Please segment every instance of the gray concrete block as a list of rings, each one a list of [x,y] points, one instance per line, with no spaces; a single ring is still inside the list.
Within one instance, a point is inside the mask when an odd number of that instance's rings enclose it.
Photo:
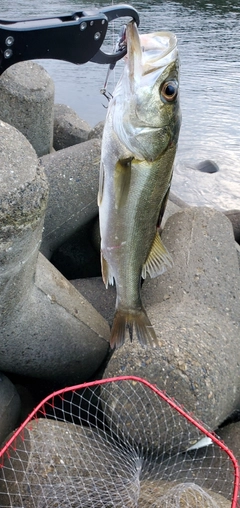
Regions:
[[[95,220],[93,220],[84,225],[64,242],[60,246],[59,248],[55,250],[51,258],[51,263],[68,279],[89,278],[101,276],[100,247],[97,252],[91,241],[93,228]]]
[[[181,508],[201,508],[207,508],[213,506],[219,508],[231,508],[231,503],[225,496],[203,487],[199,487],[194,481],[190,482],[186,482],[185,479],[180,482],[168,481],[164,482],[157,480],[142,482],[138,507],[144,507],[151,503],[156,506],[160,506],[166,508],[169,506],[181,506]]]
[[[41,239],[44,216],[48,194],[48,188],[47,181],[42,168],[38,166],[37,156],[33,148],[24,136],[12,126],[0,121],[0,198],[1,202],[0,219],[0,320],[11,314],[11,310],[22,303],[28,296],[32,285]]]
[[[180,209],[186,208],[191,206],[189,205],[184,201],[177,196],[170,190],[169,197],[169,201],[170,201],[180,208],[182,208]]]
[[[174,263],[172,268],[160,277],[146,283],[143,289],[151,288],[151,302],[157,303],[170,298],[179,302],[185,294],[205,304],[210,309],[214,309],[239,323],[240,319],[239,293],[240,289],[240,281],[236,249],[231,223],[220,211],[205,207],[192,207],[179,212],[171,217],[166,224],[162,236],[163,242],[172,254]]]
[[[12,309],[12,311],[1,324],[0,336],[1,344],[0,368],[12,373],[46,379],[66,385],[82,382],[87,379],[97,371],[107,354],[109,347],[108,339],[109,335],[109,328],[106,322],[97,312],[53,266],[43,255],[39,254],[34,283],[29,293],[25,305]]]
[[[218,433],[219,437],[223,440],[226,445],[233,453],[239,464],[240,462],[240,421],[239,421],[232,423],[218,430]]]
[[[239,406],[240,394],[240,351],[239,346],[240,326],[240,276],[234,239],[231,224],[221,212],[207,208],[188,208],[172,216],[167,222],[162,235],[163,242],[172,254],[174,261],[173,268],[156,279],[146,281],[142,287],[143,301],[149,317],[155,329],[159,342],[159,349],[142,349],[135,337],[132,345],[127,341],[123,347],[114,352],[103,376],[108,377],[121,374],[134,374],[148,379],[164,390],[213,429],[223,422],[230,413]]]
[[[97,198],[99,175],[99,169],[101,146],[100,140],[93,139],[40,158],[48,179],[50,191],[44,226],[43,237],[41,248],[41,252],[49,259],[54,251],[66,240],[74,233],[90,220],[98,214]]]
[[[10,432],[14,430],[17,425],[21,407],[20,399],[16,389],[9,379],[0,371],[0,447]]]
[[[165,224],[169,217],[175,213],[176,213],[180,210],[179,206],[175,204],[175,203],[170,200],[168,200],[164,214],[162,220],[161,225],[161,229],[164,228]]]
[[[102,138],[102,135],[105,121],[101,121],[96,124],[93,129],[89,132],[88,139],[97,138]]]
[[[102,279],[102,277],[91,277],[87,278],[82,278],[69,281],[73,284],[73,285],[93,306],[106,320],[110,324],[112,324],[115,309],[116,291],[115,286],[110,286],[106,289]]]
[[[54,131],[53,146],[55,150],[60,150],[74,145],[88,140],[88,136],[91,130],[91,128],[89,124],[78,116],[77,113],[68,106],[63,104],[55,104],[54,109]]]
[[[108,352],[108,342],[109,328],[106,322],[57,270],[39,253],[44,216],[48,192],[47,181],[33,148],[27,140],[20,132],[10,125],[0,122],[0,197],[1,201],[0,224],[0,339],[1,346],[0,365],[1,370],[17,374],[49,379],[67,384],[81,381],[91,376],[98,368]]]
[[[48,153],[52,150],[53,136],[53,118],[54,96],[54,83],[43,67],[32,61],[25,61],[13,65],[6,70],[0,77],[0,119],[12,125],[25,135],[34,148],[38,156],[41,156]]]
[[[198,466],[200,462],[188,457],[188,462],[184,462],[184,456],[175,456],[172,460],[178,463],[174,473],[170,460],[159,456],[159,464],[155,462],[155,455],[149,454],[148,460],[144,460],[144,450],[139,450],[128,441],[126,433],[118,443],[98,430],[60,421],[54,421],[41,418],[27,424],[25,430],[15,440],[15,446],[11,448],[0,471],[0,503],[2,507],[7,508],[42,506],[68,508],[70,501],[72,506],[107,506],[135,508],[136,504],[140,508],[151,506],[191,508],[206,508],[212,506],[220,508],[230,508],[231,504],[225,497],[232,485],[215,481],[218,475],[214,468],[206,468],[204,461]],[[199,485],[199,468],[207,476]],[[211,481],[217,492],[206,489],[206,483]],[[185,483],[190,471],[194,478]],[[121,446],[125,439],[126,447]],[[229,487],[224,492],[224,486]],[[185,477],[180,477],[185,473]]]
[[[26,386],[19,384],[14,384],[15,387],[19,396],[21,403],[21,409],[19,419],[19,424],[21,424],[29,415],[35,408],[37,404],[35,399],[34,396],[34,389],[32,395],[31,391]],[[32,381],[29,380],[29,385],[31,385],[31,390],[33,386]]]
[[[228,219],[231,221],[233,229],[235,240],[239,245],[240,243],[240,210],[228,210],[223,213],[228,217]]]
[[[237,253],[239,265],[239,270],[240,268],[240,245],[237,243],[235,243]]]
[[[39,419],[28,424],[25,431],[23,440],[20,435],[16,441],[15,449],[10,452],[10,460],[5,459],[5,467],[0,469],[0,503],[2,507],[17,508],[21,506],[28,508],[35,506],[52,506],[66,508],[70,506],[96,506],[100,505],[111,506],[114,499],[114,508],[120,508],[124,506],[133,507],[134,491],[138,491],[135,469],[130,470],[131,458],[126,458],[126,453],[109,442],[96,430],[90,428],[78,426],[70,423]]]

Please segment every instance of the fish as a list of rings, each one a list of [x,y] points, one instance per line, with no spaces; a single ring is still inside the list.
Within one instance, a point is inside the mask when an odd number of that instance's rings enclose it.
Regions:
[[[170,32],[159,32],[139,35],[136,23],[130,21],[126,28],[127,53],[122,75],[115,88],[108,107],[102,139],[98,199],[101,246],[101,261],[102,277],[106,287],[116,284],[116,305],[110,337],[110,345],[113,350],[123,345],[128,331],[131,343],[135,333],[142,347],[158,347],[158,339],[141,301],[141,282],[148,274],[151,278],[156,277],[172,266],[172,258],[160,239],[159,230],[170,188],[181,121],[179,98],[179,61],[176,35]]]

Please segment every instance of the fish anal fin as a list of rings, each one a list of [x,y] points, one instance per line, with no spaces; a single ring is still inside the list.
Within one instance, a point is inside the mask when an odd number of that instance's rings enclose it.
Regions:
[[[108,263],[101,252],[101,263],[102,279],[107,289],[108,285],[108,284],[113,285],[114,285],[114,277]]]
[[[158,232],[157,231],[150,251],[146,261],[143,266],[142,271],[142,278],[145,279],[147,272],[151,278],[157,277],[166,271],[167,267],[172,267],[173,263],[171,255],[169,254],[167,250],[164,246]]]
[[[110,341],[110,345],[112,349],[119,348],[124,344],[127,331],[129,331],[130,341],[132,342],[133,335],[133,331],[134,331],[142,347],[146,348],[148,346],[154,347],[158,347],[158,342],[156,334],[152,325],[146,313],[145,309],[141,308],[143,309],[136,311],[117,309],[115,313],[112,327],[111,332]]]
[[[116,210],[117,209],[125,205],[128,197],[130,185],[131,173],[131,158],[126,159],[117,161],[115,166],[114,179],[115,206]]]

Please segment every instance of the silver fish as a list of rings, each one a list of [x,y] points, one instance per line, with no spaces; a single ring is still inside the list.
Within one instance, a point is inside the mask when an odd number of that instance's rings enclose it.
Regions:
[[[142,346],[157,346],[158,342],[155,332],[143,307],[140,294],[141,278],[146,279],[147,272],[152,277],[156,277],[165,271],[166,267],[172,265],[172,259],[160,239],[159,228],[170,189],[173,167],[181,121],[178,96],[178,60],[177,41],[175,35],[169,32],[160,32],[139,36],[136,24],[132,22],[127,25],[126,34],[128,52],[123,73],[115,89],[109,105],[103,134],[98,201],[100,224],[102,276],[106,287],[115,281],[117,294],[116,307],[111,333],[110,344],[112,348],[121,346],[124,342],[127,328],[132,339],[134,330]]]

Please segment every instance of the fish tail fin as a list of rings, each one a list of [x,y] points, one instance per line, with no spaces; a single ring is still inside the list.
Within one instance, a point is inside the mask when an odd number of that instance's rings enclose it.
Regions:
[[[157,347],[158,343],[157,336],[144,308],[142,307],[140,310],[136,311],[117,309],[115,313],[112,328],[111,327],[110,345],[112,349],[116,348],[120,348],[123,344],[125,340],[127,330],[129,331],[130,341],[132,342],[133,335],[133,331],[134,331],[142,347],[146,347],[149,345],[152,347]]]

